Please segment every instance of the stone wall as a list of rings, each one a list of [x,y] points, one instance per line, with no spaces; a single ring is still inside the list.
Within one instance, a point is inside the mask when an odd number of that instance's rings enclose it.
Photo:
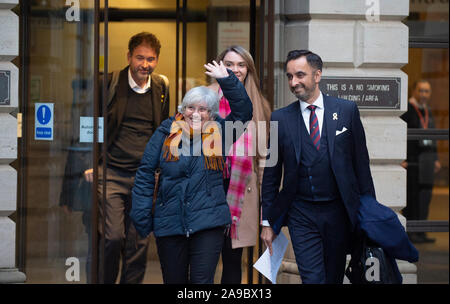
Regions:
[[[19,69],[11,62],[19,53],[19,17],[10,10],[18,4],[18,0],[0,0],[0,79],[7,88],[6,92],[2,91],[0,103],[0,204],[0,283],[17,283],[25,281],[25,275],[17,271],[15,262],[16,250],[16,223],[8,217],[16,211],[17,191],[17,172],[9,164],[17,158],[17,120],[11,113],[18,110],[18,101]]]

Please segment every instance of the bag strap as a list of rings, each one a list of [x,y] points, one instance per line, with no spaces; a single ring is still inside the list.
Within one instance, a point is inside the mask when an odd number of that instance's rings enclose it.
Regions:
[[[164,94],[163,103],[165,103],[167,99],[169,92],[169,79],[167,78],[168,77],[162,74],[159,74],[159,75],[162,79],[164,83]]]
[[[109,106],[114,96],[119,79],[120,73],[120,71],[114,71],[112,72],[112,76],[108,89],[108,95],[107,106]]]

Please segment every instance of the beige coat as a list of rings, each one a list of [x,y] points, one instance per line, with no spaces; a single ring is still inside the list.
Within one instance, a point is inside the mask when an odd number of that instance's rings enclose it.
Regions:
[[[232,239],[232,248],[247,247],[256,245],[258,235],[259,215],[259,190],[257,184],[257,174],[253,171],[249,182],[246,186],[244,201],[241,214],[240,221],[237,231],[238,239]]]
[[[238,239],[232,239],[232,248],[248,247],[255,246],[259,235],[259,224],[260,208],[259,204],[260,198],[260,187],[262,179],[263,167],[260,167],[258,174],[253,170],[252,171],[251,177],[246,187],[240,220],[237,231]],[[254,161],[252,165],[256,165]],[[258,181],[258,175],[260,176]]]
[[[258,175],[252,167],[252,174],[246,187],[240,220],[237,230],[238,239],[232,239],[232,248],[250,247],[255,246],[259,235],[259,221],[260,209],[259,205],[260,197],[260,186],[262,181],[263,167],[259,167]],[[219,87],[217,83],[213,83],[208,87],[216,92],[219,92]],[[253,161],[253,166],[256,164]]]

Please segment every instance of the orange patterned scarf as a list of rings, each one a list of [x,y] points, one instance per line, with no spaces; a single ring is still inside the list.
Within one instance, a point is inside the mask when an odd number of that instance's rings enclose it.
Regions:
[[[206,168],[212,170],[218,170],[222,171],[224,167],[224,159],[222,155],[222,145],[221,134],[216,122],[214,121],[207,121],[202,129],[202,149]],[[189,134],[191,139],[194,137],[194,131],[185,121],[183,114],[179,113],[175,115],[175,120],[172,124],[170,133],[166,138],[163,145],[163,156],[166,161],[179,161],[179,145],[181,141],[183,133],[185,134]]]

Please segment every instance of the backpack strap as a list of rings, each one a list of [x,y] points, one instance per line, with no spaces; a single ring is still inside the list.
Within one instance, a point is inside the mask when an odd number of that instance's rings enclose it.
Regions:
[[[116,91],[116,87],[118,83],[119,79],[120,71],[113,71],[111,80],[109,84],[108,91],[108,95],[107,106],[109,106],[114,96]]]
[[[167,77],[168,76],[162,75],[164,74],[159,74],[159,76],[163,79],[164,85],[164,97],[162,101],[164,103],[165,103],[169,94],[169,81]]]

